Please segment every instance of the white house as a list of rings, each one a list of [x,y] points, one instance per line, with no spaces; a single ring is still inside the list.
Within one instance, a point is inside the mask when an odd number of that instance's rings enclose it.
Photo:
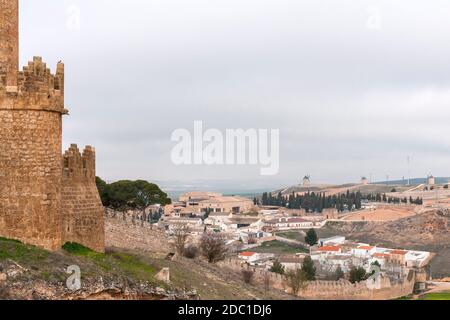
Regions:
[[[298,218],[276,218],[278,219],[274,219],[267,221],[266,220],[265,226],[272,229],[284,230],[299,229],[311,228],[314,227],[314,222],[305,220],[306,219]]]
[[[333,236],[335,237],[325,238],[320,238],[318,241],[318,242],[320,246],[332,245],[336,245],[343,244],[346,240],[347,239],[343,236]]]
[[[377,250],[375,246],[365,245],[367,244],[362,244],[356,248],[354,248],[351,250],[353,255],[356,257],[365,258],[369,258],[374,254],[378,251]]]
[[[278,261],[279,261],[282,266],[283,266],[285,271],[294,271],[302,268],[303,260],[304,262],[305,255],[290,255],[288,256],[284,256],[280,257]]]
[[[405,256],[406,266],[409,267],[421,267],[427,262],[431,255],[430,252],[416,251],[408,251]]]
[[[258,260],[262,257],[261,256],[259,253],[251,252],[241,252],[238,257],[243,260],[250,263]]]

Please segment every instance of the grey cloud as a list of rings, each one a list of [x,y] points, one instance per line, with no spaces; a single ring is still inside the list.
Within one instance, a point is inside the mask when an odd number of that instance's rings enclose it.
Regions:
[[[279,175],[272,178],[274,183],[294,183],[309,171],[317,180],[325,182],[346,182],[370,173],[383,179],[387,171],[393,177],[406,175],[404,160],[409,153],[415,157],[414,172],[421,176],[431,171],[435,174],[448,175],[450,130],[447,124],[450,117],[450,43],[448,39],[450,8],[446,0],[414,1],[250,0],[192,0],[188,1],[104,0],[21,0],[21,59],[22,65],[34,55],[42,55],[53,69],[60,58],[66,63],[66,102],[72,114],[64,120],[64,143],[94,144],[98,151],[98,172],[107,179],[139,177],[156,180],[230,179],[260,182],[258,167],[174,167],[170,161],[170,134],[177,128],[192,128],[194,120],[203,120],[206,127],[225,128],[279,128],[281,132],[281,167]],[[80,8],[80,31],[67,29],[67,10],[72,4]],[[370,6],[378,7],[382,19],[379,31],[366,28]]]

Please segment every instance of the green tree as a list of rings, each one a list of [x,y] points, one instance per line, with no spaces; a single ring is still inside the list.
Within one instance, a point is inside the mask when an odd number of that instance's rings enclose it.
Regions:
[[[142,180],[133,181],[125,180],[120,181],[107,185],[108,194],[109,206],[115,209],[124,211],[130,209],[136,209],[145,210],[149,205],[156,204],[166,205],[171,203],[171,199],[155,184]]]
[[[270,270],[271,272],[279,274],[284,274],[285,272],[285,268],[277,259],[273,264],[273,265]]]
[[[377,261],[373,261],[375,262],[371,263],[372,266],[376,266],[380,268],[381,268],[381,266],[379,262]]]
[[[310,256],[306,256],[303,262],[301,270],[306,273],[306,279],[309,281],[315,280],[316,270],[314,263],[311,258]]]
[[[445,186],[444,184],[444,189],[449,189],[449,185],[447,183]]]
[[[301,269],[294,270],[292,270],[287,272],[285,276],[286,278],[287,285],[291,288],[293,294],[296,295],[302,290],[306,288],[307,287],[308,277],[306,273],[302,270]]]
[[[108,189],[109,185],[103,180],[99,177],[96,177],[96,183],[103,206],[108,207],[110,204]]]
[[[367,279],[367,274],[364,268],[360,267],[352,267],[352,268],[350,271],[350,282],[355,283],[363,281]]]
[[[309,229],[306,234],[305,241],[305,242],[311,246],[316,245],[318,242],[318,237],[316,232],[315,229]]]

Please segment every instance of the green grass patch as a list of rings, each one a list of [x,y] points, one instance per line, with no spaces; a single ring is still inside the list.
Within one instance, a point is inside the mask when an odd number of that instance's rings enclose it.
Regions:
[[[305,236],[304,234],[297,231],[285,231],[281,232],[277,232],[276,235],[280,237],[288,239],[297,241],[304,242]]]
[[[76,256],[85,258],[90,260],[105,271],[115,271],[144,280],[152,280],[156,272],[155,268],[143,262],[136,256],[125,253],[114,252],[105,254],[96,252],[77,243],[66,243],[63,247],[64,250],[69,253]]]
[[[112,256],[116,261],[120,268],[126,272],[140,278],[152,278],[156,273],[155,268],[149,265],[144,263],[136,257],[132,255],[124,253],[113,253]]]
[[[48,251],[32,246],[23,244],[20,241],[7,239],[5,238],[0,238],[0,261],[10,259],[15,261],[19,263],[23,263],[28,264],[38,263],[44,260],[48,257],[49,253]]]
[[[420,300],[450,300],[450,292],[443,292],[439,293],[433,293],[427,294]]]
[[[308,251],[304,249],[304,248],[291,245],[276,240],[268,242],[264,242],[261,246],[257,247],[251,249],[252,252],[263,253],[285,254],[293,254]]]

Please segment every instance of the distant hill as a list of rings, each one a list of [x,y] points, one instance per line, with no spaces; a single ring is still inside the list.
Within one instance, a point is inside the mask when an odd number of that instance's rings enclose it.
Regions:
[[[366,185],[355,183],[350,183],[338,185],[314,184],[308,187],[301,185],[290,186],[282,189],[275,189],[272,193],[274,196],[280,192],[284,194],[312,192],[323,192],[329,194],[334,194],[343,193],[347,191],[359,191],[364,194],[383,193],[389,193],[394,185],[398,191],[405,191],[415,186],[426,183],[427,178],[414,178],[410,179],[410,183],[408,186],[408,180],[398,180],[374,182]],[[446,184],[450,182],[450,177],[436,177],[436,184]]]
[[[409,184],[407,179],[403,180],[383,181],[377,182],[372,183],[374,184],[395,185],[405,185]],[[412,178],[414,179],[410,179],[410,185],[418,185],[423,184],[427,182],[427,178]],[[436,177],[436,183],[438,184],[442,184],[449,183],[450,179],[450,177]]]

